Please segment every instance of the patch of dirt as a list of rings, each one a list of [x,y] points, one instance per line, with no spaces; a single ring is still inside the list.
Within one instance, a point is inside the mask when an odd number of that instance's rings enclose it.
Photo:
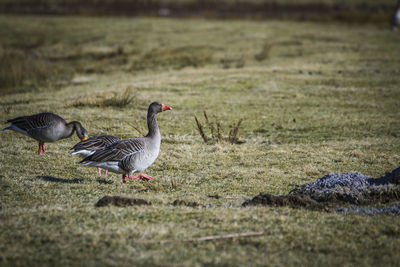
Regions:
[[[122,207],[127,206],[146,205],[151,205],[151,203],[143,199],[139,199],[123,197],[119,196],[104,196],[103,198],[99,199],[95,206],[98,207],[102,207],[106,206],[111,205]]]
[[[200,203],[184,200],[177,200],[179,199],[175,200],[172,204],[174,206],[181,206],[196,207],[200,207],[204,205],[198,204]]]
[[[400,199],[400,186],[375,186],[366,191],[363,195],[359,202],[359,203],[364,205],[368,204],[383,203],[390,203],[394,201],[399,201]]]

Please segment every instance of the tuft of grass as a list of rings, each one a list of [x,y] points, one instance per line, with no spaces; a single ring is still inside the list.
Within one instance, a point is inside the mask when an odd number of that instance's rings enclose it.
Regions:
[[[199,121],[198,120],[196,116],[195,115],[195,119],[199,132],[199,133],[205,143],[209,142],[208,141],[208,138],[206,136],[204,132],[203,127]]]
[[[8,115],[9,114],[10,114],[12,110],[12,106],[10,105],[4,105],[3,108],[4,113]]]
[[[263,61],[267,59],[269,57],[271,49],[272,49],[273,45],[269,42],[264,42],[264,43],[260,52],[255,55],[254,58],[258,61]]]
[[[207,137],[203,126],[195,115],[196,124],[200,135],[205,143],[221,143],[226,140],[232,144],[237,144],[242,143],[238,137],[239,128],[243,120],[241,117],[236,124],[231,124],[229,134],[227,137],[223,137],[223,130],[221,125],[221,121],[219,120],[217,116],[214,116],[215,120],[214,121],[210,121],[205,110],[203,113],[205,120],[205,122],[209,129],[210,133],[210,137]]]
[[[88,95],[84,97],[80,97],[72,102],[71,106],[76,107],[112,107],[123,108],[137,101],[137,94],[133,87],[129,86],[122,92],[112,92],[111,96],[105,92],[92,95]]]
[[[114,93],[114,95],[110,98],[104,99],[102,103],[102,106],[109,107],[118,107],[123,108],[133,103],[137,100],[137,96],[136,92],[132,87],[128,87],[121,93]]]
[[[231,144],[239,143],[238,136],[239,128],[243,120],[241,117],[238,122],[235,124],[233,124],[230,126],[231,130],[230,129],[228,139]]]

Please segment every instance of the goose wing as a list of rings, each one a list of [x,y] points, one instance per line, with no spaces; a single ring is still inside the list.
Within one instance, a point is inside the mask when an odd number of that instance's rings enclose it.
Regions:
[[[110,135],[98,135],[100,136],[95,136],[88,139],[84,141],[82,141],[76,144],[72,149],[76,152],[81,150],[85,150],[92,151],[107,147],[108,146],[116,142],[120,141],[120,139],[114,136]]]
[[[120,161],[127,157],[130,157],[134,155],[143,151],[145,146],[143,138],[137,138],[133,139],[128,139],[117,142],[110,145],[104,148],[97,150],[91,155],[83,159],[81,162],[93,161],[94,162]]]

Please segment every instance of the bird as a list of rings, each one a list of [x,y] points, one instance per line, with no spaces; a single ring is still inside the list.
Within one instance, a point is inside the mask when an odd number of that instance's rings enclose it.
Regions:
[[[44,143],[49,142],[54,142],[71,136],[75,131],[80,140],[86,140],[89,134],[79,121],[74,121],[67,123],[63,118],[56,114],[48,112],[45,112],[27,116],[23,116],[7,120],[7,122],[12,124],[0,131],[12,130],[37,140],[39,144],[37,154],[42,155],[45,151],[45,147]]]
[[[104,148],[116,142],[120,141],[121,140],[117,137],[110,135],[99,135],[97,136],[93,136],[86,140],[83,140],[78,143],[74,146],[71,148],[75,151],[70,152],[71,155],[79,154],[85,157],[89,156],[95,152],[96,150]],[[101,168],[98,168],[98,173],[100,177],[101,175]],[[107,176],[108,172],[108,170],[106,170],[105,176]]]
[[[395,10],[391,18],[391,23],[392,29],[393,31],[397,31],[399,26],[400,26],[400,0],[398,0],[397,3]]]
[[[154,102],[149,105],[147,114],[148,134],[144,137],[121,140],[101,149],[97,150],[92,154],[83,159],[80,166],[91,166],[106,169],[112,172],[122,174],[122,182],[126,184],[126,178],[133,179],[153,180],[154,178],[140,172],[148,168],[157,158],[160,150],[161,136],[157,122],[156,115],[161,112],[172,109],[172,108],[159,102]],[[132,176],[133,174],[139,172],[139,174]]]

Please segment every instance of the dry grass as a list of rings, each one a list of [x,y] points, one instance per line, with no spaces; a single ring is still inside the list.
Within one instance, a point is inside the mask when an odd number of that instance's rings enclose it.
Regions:
[[[258,61],[263,61],[267,59],[273,46],[270,42],[265,42],[262,47],[261,51],[254,56],[254,58]]]
[[[232,144],[238,144],[244,142],[240,142],[238,136],[239,128],[243,120],[241,117],[236,124],[232,124],[228,127],[230,128],[228,136],[223,136],[223,132],[227,131],[222,129],[222,123],[220,119],[216,116],[214,116],[214,120],[212,122],[208,117],[205,110],[203,113],[205,119],[205,123],[209,129],[210,137],[208,137],[204,130],[203,126],[195,115],[195,121],[200,135],[205,143],[211,144],[216,143],[222,143],[224,140]]]
[[[83,97],[79,97],[79,98],[73,101],[71,105],[74,107],[111,107],[124,108],[130,105],[138,102],[137,94],[133,87],[129,86],[123,91],[121,92],[106,92],[95,94],[90,94]]]

